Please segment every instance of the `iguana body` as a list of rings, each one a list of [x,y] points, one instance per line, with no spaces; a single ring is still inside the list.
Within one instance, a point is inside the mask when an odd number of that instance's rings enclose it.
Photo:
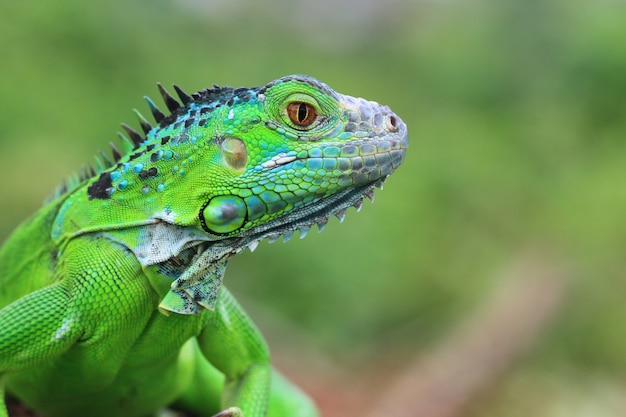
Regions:
[[[125,152],[113,151],[114,161],[100,159],[91,174],[87,171],[65,183],[39,212],[14,232],[0,252],[0,374],[7,391],[46,417],[147,416],[172,403],[201,416],[224,415],[304,417],[317,414],[306,397],[271,371],[268,350],[262,337],[221,283],[227,259],[247,247],[254,249],[260,240],[306,233],[313,224],[323,227],[331,214],[343,218],[346,208],[359,205],[402,162],[407,145],[406,125],[386,107],[364,100],[341,95],[313,78],[293,75],[253,89],[215,88],[188,95],[176,87],[181,104],[158,85],[171,114],[167,116],[147,99],[157,123],[154,127],[139,115],[144,137],[126,126],[132,141],[124,140]],[[8,415],[0,400],[0,417]]]

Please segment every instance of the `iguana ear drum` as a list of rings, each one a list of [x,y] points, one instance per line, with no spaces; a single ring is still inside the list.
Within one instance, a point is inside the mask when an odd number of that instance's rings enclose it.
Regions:
[[[209,233],[216,234],[226,234],[236,231],[245,224],[247,215],[247,207],[244,201],[236,196],[229,195],[225,196],[218,196],[211,199],[203,206],[199,213],[199,218],[203,229]]]
[[[224,162],[232,169],[237,172],[242,172],[246,166],[248,158],[248,153],[244,142],[239,139],[231,137],[225,137],[221,144],[221,150],[224,158]]]

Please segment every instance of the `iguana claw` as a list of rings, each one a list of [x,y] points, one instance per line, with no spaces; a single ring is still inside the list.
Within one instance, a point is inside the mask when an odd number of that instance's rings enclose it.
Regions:
[[[231,407],[225,410],[224,410],[219,413],[214,415],[213,417],[243,417],[243,414],[241,410],[237,407]]]

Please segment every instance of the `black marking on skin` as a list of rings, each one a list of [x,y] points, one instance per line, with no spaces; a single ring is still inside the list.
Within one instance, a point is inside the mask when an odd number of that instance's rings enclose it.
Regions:
[[[149,152],[153,150],[155,146],[154,144],[150,144],[152,145],[148,145],[146,148],[146,151]]]
[[[188,118],[185,122],[184,126],[186,127],[184,128],[188,128],[193,125],[193,124],[195,120],[192,118]]]
[[[209,119],[204,118],[202,119],[198,122],[198,124],[200,127],[204,127],[207,124],[208,120]]]
[[[145,152],[141,151],[143,152],[138,152],[130,155],[129,160],[133,160],[143,155]]]
[[[112,188],[112,182],[111,177],[109,172],[105,172],[100,175],[97,181],[90,185],[87,190],[88,195],[90,200],[95,199],[109,199],[111,194],[106,190]]]
[[[158,171],[156,167],[152,167],[147,170],[143,170],[139,172],[138,176],[142,179],[146,179],[152,177],[154,177],[158,175]]]
[[[164,145],[168,143],[168,141],[172,138],[169,136],[164,136],[161,140],[161,145]]]

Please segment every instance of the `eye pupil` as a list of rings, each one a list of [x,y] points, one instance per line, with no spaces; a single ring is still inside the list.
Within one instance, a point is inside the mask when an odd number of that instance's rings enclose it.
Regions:
[[[311,104],[303,102],[291,102],[287,107],[287,114],[292,123],[300,127],[308,127],[312,125],[316,120],[318,115],[315,108]]]
[[[301,123],[305,121],[307,117],[308,112],[308,108],[307,107],[304,103],[300,103],[298,110],[298,121]]]

